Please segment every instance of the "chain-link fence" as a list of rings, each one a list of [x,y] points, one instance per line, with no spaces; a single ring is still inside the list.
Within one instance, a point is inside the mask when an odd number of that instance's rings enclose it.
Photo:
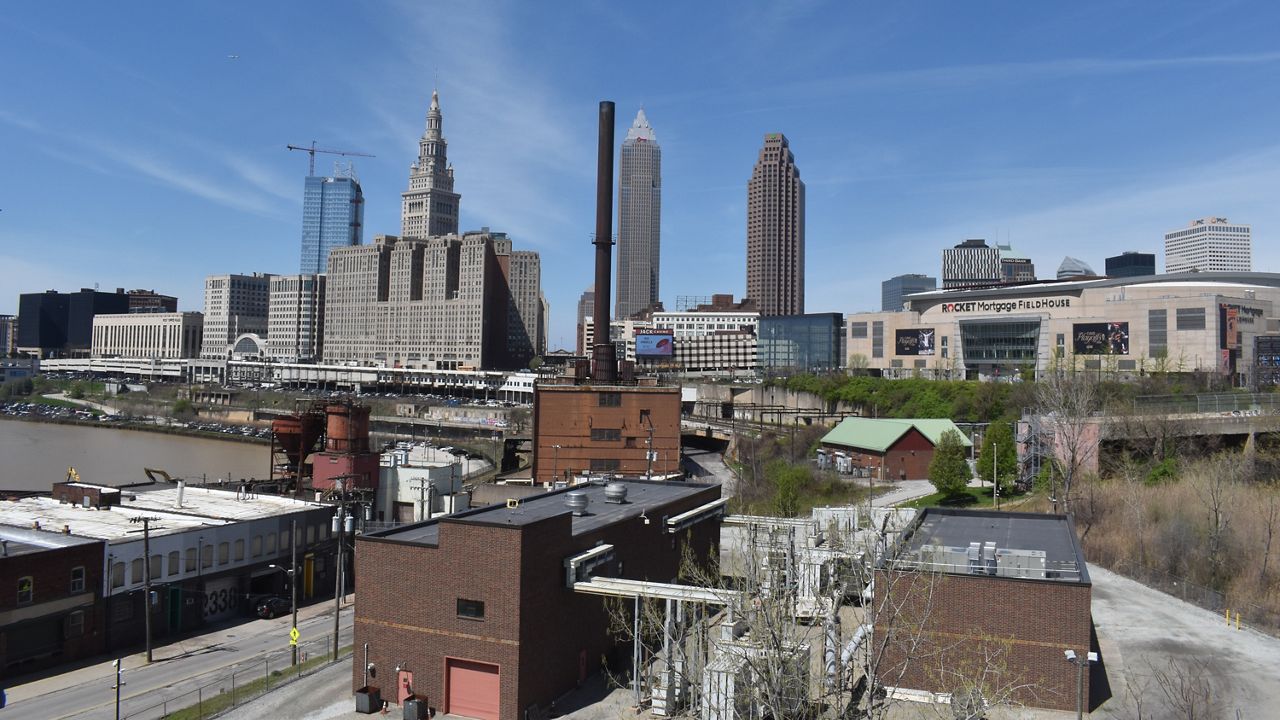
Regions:
[[[1233,603],[1225,593],[1200,585],[1174,574],[1128,561],[1121,561],[1112,569],[1116,572],[1139,581],[1144,584],[1195,605],[1222,615],[1223,623],[1227,622],[1227,612],[1232,613],[1233,622],[1237,615],[1240,623],[1269,634],[1280,636],[1280,611],[1250,603]]]
[[[316,672],[333,662],[333,638],[332,634],[299,644],[297,665],[292,664],[292,652],[288,650],[270,652],[245,661],[202,682],[193,689],[162,689],[131,700],[120,716],[128,720],[207,720],[259,697],[280,686]],[[350,635],[348,631],[340,635],[340,642],[349,643],[339,649],[339,660],[351,654]]]
[[[1272,393],[1205,393],[1193,395],[1175,395],[1139,396],[1134,399],[1134,410],[1136,414],[1200,414],[1221,413],[1280,414],[1280,394]]]

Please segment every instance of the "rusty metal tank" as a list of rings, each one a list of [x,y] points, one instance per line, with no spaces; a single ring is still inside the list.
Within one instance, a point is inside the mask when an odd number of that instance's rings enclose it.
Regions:
[[[296,469],[300,461],[305,460],[305,455],[313,449],[317,440],[322,436],[324,429],[324,418],[321,414],[308,412],[299,415],[280,417],[273,420],[271,426],[275,445],[283,451],[287,457],[290,469]]]
[[[351,404],[332,404],[326,407],[327,427],[325,448],[326,452],[345,453],[359,453],[368,452],[369,444],[369,421],[370,409],[366,406]]]

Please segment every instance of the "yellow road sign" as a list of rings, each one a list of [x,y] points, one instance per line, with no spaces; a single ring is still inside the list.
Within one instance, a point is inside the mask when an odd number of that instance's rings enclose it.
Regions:
[[[300,634],[296,626],[291,629],[289,634],[290,638],[290,645],[297,645]]]

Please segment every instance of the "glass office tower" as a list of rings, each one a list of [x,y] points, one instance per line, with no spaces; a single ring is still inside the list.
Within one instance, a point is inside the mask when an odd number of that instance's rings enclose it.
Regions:
[[[326,273],[329,253],[335,247],[358,245],[362,244],[363,210],[363,198],[360,185],[354,177],[326,177],[310,176],[305,179],[300,270],[302,274]]]

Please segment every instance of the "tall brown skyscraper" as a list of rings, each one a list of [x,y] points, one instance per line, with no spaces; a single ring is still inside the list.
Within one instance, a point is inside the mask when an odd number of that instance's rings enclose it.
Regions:
[[[762,316],[804,314],[805,234],[805,189],[785,136],[779,133],[767,134],[748,187],[747,258],[747,296],[755,301]]]

